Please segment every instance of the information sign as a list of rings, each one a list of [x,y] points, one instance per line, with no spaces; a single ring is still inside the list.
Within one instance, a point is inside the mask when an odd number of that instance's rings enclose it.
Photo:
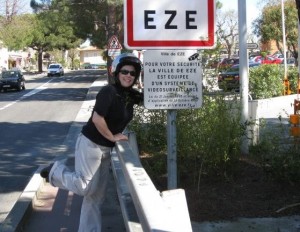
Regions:
[[[112,56],[115,57],[121,54],[121,49],[108,49],[108,56]]]
[[[144,104],[147,109],[188,109],[201,107],[202,103],[202,82],[201,65],[198,59],[198,54],[196,50],[148,50],[144,52]]]
[[[161,0],[157,1],[141,0],[124,0],[124,35],[125,33],[124,44],[128,49],[187,49],[212,48],[215,44],[215,0],[190,0],[186,1],[178,0]]]
[[[257,49],[258,48],[258,44],[256,43],[247,43],[247,49]]]

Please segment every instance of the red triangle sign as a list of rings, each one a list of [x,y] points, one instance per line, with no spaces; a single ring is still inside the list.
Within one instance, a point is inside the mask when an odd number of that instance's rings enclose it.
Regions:
[[[119,41],[115,35],[113,35],[110,39],[108,43],[108,49],[122,49],[122,46]]]

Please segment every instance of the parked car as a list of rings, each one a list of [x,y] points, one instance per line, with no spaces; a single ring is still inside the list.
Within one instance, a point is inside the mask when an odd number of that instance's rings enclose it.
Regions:
[[[218,68],[221,69],[226,69],[234,65],[239,64],[239,58],[225,58],[218,64]]]
[[[93,66],[89,63],[83,63],[81,66],[82,69],[91,69],[92,67]]]
[[[0,79],[0,89],[3,90],[12,89],[16,89],[19,91],[24,90],[25,88],[25,80],[24,76],[20,70],[16,69],[11,69],[13,70],[2,71],[2,73]]]
[[[64,74],[64,70],[61,64],[56,63],[54,64],[50,64],[47,71],[47,75],[48,77],[53,76],[63,76]]]
[[[228,69],[218,75],[218,85],[220,89],[226,90],[239,89],[239,84],[240,86],[239,79],[239,64],[235,65],[234,65]],[[249,68],[252,68],[257,67],[261,65],[261,63],[249,63]]]
[[[99,69],[99,65],[95,64],[91,64],[91,69]]]
[[[283,60],[284,59],[284,55],[279,53],[272,55],[272,57]]]
[[[286,64],[287,62],[287,66],[292,67],[298,66],[296,64],[296,59],[294,58],[289,58],[285,59],[287,60]],[[283,59],[281,64],[284,65],[284,61]]]
[[[217,68],[219,64],[222,60],[221,60],[217,58],[215,58],[207,60],[205,64],[204,64],[206,68],[213,69]]]
[[[277,58],[270,56],[262,57],[264,56],[257,56],[253,57],[251,60],[250,58],[250,62],[252,62],[264,64],[279,64],[283,61],[279,58]]]

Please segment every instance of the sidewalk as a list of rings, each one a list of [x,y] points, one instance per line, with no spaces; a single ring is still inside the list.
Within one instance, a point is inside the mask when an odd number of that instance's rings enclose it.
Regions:
[[[32,211],[22,229],[23,232],[76,232],[78,228],[82,199],[83,198],[71,192],[53,187],[48,183],[43,182],[36,199],[34,199],[33,204]],[[121,211],[118,200],[112,173],[111,172],[107,192],[107,198],[103,206],[103,213],[102,217],[103,221],[103,232],[111,232],[116,231],[120,232],[125,231],[125,227]],[[71,159],[68,162],[71,166],[75,159]]]

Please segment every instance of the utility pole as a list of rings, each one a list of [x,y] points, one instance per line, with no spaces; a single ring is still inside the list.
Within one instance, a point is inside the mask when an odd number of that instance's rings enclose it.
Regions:
[[[241,146],[241,152],[244,156],[249,154],[249,143],[248,138],[249,129],[247,125],[248,117],[248,102],[249,88],[248,65],[247,42],[247,33],[246,10],[246,0],[238,0],[238,19],[239,25],[238,23],[239,33],[239,54],[240,64],[239,73],[241,82],[240,85],[240,92],[242,112],[241,113],[241,123],[246,126],[246,134],[242,137]]]

